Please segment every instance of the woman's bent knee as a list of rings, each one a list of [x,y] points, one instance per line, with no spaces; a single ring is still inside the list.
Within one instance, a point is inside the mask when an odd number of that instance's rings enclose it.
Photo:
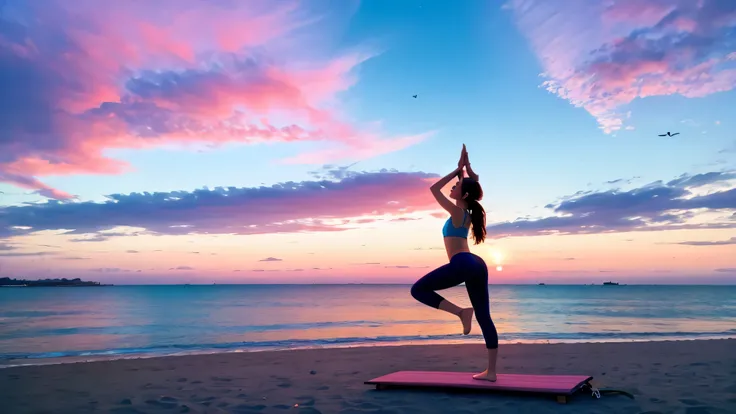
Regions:
[[[410,292],[412,297],[417,300],[420,301],[421,294],[421,290],[418,286],[416,282],[414,285],[412,285]]]
[[[422,287],[417,284],[414,284],[411,289],[411,294],[413,298],[422,303],[428,306],[435,308],[439,308],[439,305],[443,298],[432,290],[427,289]]]
[[[415,283],[412,287],[410,292],[413,298],[418,301],[422,303],[427,305],[431,306],[432,299],[431,301],[432,292],[425,289],[422,289],[419,285]]]

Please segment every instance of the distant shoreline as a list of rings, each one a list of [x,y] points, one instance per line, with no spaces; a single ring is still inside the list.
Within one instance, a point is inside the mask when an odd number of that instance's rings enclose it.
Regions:
[[[28,285],[22,284],[24,285],[0,285],[0,288],[20,288],[24,287],[27,288],[50,287],[105,287],[116,286],[113,284],[102,284],[96,283],[98,284],[42,284]]]
[[[60,279],[28,280],[22,279],[12,279],[8,277],[0,278],[0,287],[6,288],[11,287],[15,288],[22,287],[90,287],[113,286],[112,284],[103,284],[99,282],[91,281],[83,281],[79,278],[71,279],[64,278]]]

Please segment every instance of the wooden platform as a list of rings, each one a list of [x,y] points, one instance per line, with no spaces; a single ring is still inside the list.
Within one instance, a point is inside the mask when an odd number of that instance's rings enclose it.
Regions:
[[[376,385],[377,390],[395,387],[417,387],[466,389],[483,390],[499,392],[515,392],[541,394],[555,394],[559,403],[566,403],[567,397],[578,391],[594,377],[582,375],[532,375],[510,374],[499,374],[496,382],[492,382],[473,379],[471,372],[410,371],[400,371],[366,381],[365,384]]]

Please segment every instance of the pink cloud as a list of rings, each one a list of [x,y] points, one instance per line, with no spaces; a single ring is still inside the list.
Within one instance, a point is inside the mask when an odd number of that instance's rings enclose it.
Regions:
[[[62,191],[56,190],[44,184],[32,177],[24,175],[18,175],[11,172],[4,172],[0,169],[0,182],[6,182],[11,183],[21,188],[34,189],[41,195],[45,197],[57,199],[65,199],[72,198],[71,195]]]
[[[618,22],[624,22],[645,27],[653,26],[659,22],[669,14],[674,11],[685,2],[679,2],[679,5],[670,0],[653,0],[643,1],[617,0],[607,4],[602,13],[602,20],[604,23],[611,24]]]
[[[188,192],[112,194],[105,203],[52,201],[40,204],[0,208],[0,238],[44,230],[69,230],[68,234],[90,234],[94,236],[75,240],[89,242],[104,241],[111,237],[125,237],[121,233],[100,232],[122,226],[141,228],[152,234],[252,234],[340,231],[352,228],[351,218],[357,218],[356,223],[360,223],[360,216],[392,215],[397,218],[414,212],[436,210],[436,203],[428,188],[435,174],[380,171],[372,173],[351,172],[339,180],[308,181],[297,183],[289,182],[269,187],[204,189]]]
[[[353,69],[373,55],[362,51],[317,60],[303,52],[314,45],[301,41],[294,29],[308,30],[311,43],[326,29],[314,11],[308,12],[297,2],[278,3],[254,1],[247,4],[190,0],[156,2],[155,7],[144,1],[114,2],[104,7],[91,0],[70,2],[50,1],[41,6],[11,0],[6,6],[7,30],[0,31],[0,87],[4,92],[0,105],[11,109],[0,116],[0,129],[8,138],[0,139],[0,181],[35,190],[48,197],[67,198],[71,195],[47,187],[36,178],[47,175],[86,174],[122,174],[131,167],[104,155],[106,150],[116,148],[143,149],[163,145],[201,143],[211,144],[317,140],[337,143],[366,158],[418,143],[424,135],[388,138],[345,121],[338,110],[339,94],[357,82]],[[313,162],[316,157],[306,156],[295,162]]]
[[[692,98],[732,90],[736,84],[736,69],[728,64],[736,31],[736,3],[729,0],[675,1],[653,0],[614,0],[607,2],[548,2],[540,0],[512,0],[511,4],[520,29],[529,39],[544,67],[545,87],[551,92],[579,107],[583,108],[596,118],[603,132],[612,133],[625,127],[625,106],[637,98],[676,94]]]

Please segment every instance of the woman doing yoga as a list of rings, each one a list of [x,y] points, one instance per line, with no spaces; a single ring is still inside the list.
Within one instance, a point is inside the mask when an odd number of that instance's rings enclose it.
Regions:
[[[431,191],[438,202],[451,216],[446,222],[442,231],[449,262],[424,276],[411,287],[411,294],[415,299],[431,307],[443,310],[459,317],[462,322],[464,335],[470,334],[473,312],[483,334],[488,354],[487,370],[472,377],[478,380],[496,381],[496,364],[498,348],[498,335],[490,314],[488,287],[488,270],[484,261],[478,256],[470,252],[468,244],[468,233],[471,226],[475,245],[483,242],[486,234],[485,225],[485,211],[479,203],[483,194],[478,178],[471,168],[466,149],[464,144],[457,169],[431,186]],[[436,291],[456,286],[464,282],[473,308],[462,309],[439,295]],[[443,187],[451,181],[454,177],[458,178],[449,195],[454,202],[447,198],[442,192]],[[464,177],[463,169],[467,170],[469,177]]]

